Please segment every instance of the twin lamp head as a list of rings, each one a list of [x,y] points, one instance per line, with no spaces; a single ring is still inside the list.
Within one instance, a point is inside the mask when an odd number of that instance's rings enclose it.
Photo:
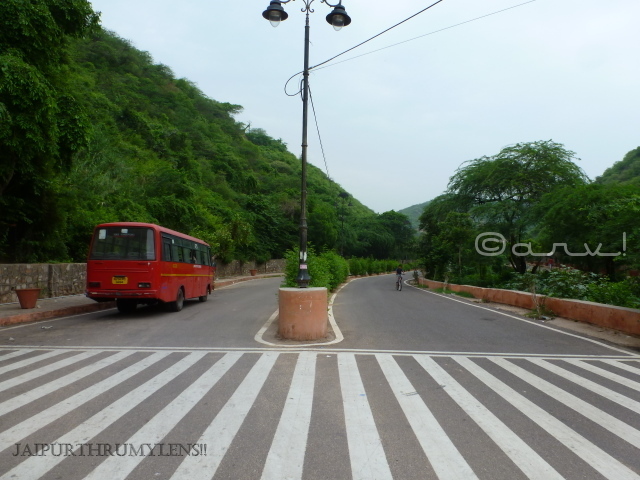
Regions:
[[[273,27],[277,27],[280,23],[288,18],[288,15],[282,6],[280,0],[271,0],[269,7],[261,15],[270,22]],[[347,14],[340,1],[338,5],[334,6],[334,10],[326,16],[327,22],[332,25],[336,31],[340,30],[342,27],[347,26],[351,23],[351,19]]]

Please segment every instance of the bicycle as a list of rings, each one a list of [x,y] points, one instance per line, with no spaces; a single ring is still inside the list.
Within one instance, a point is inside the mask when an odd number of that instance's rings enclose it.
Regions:
[[[397,291],[401,291],[403,282],[402,281],[402,275],[397,275],[396,282],[396,289]]]

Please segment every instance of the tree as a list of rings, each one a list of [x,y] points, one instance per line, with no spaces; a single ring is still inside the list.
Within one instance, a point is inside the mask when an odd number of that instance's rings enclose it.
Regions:
[[[50,181],[55,172],[70,166],[73,153],[86,143],[88,123],[67,82],[67,68],[69,61],[67,47],[68,37],[81,37],[97,26],[98,17],[87,0],[35,0],[27,2],[19,0],[4,0],[0,4],[0,156],[0,209],[5,217],[0,219],[0,239],[8,237],[10,226],[15,226],[11,235],[20,238],[23,251],[13,251],[14,256],[28,259],[52,253],[46,251],[47,247],[55,251],[61,248],[60,238],[56,238],[54,224],[60,213]],[[42,242],[40,252],[31,247],[33,241]],[[3,247],[0,240],[0,254]]]
[[[508,242],[509,260],[513,268],[520,273],[526,272],[526,258],[512,254],[511,246],[522,241],[529,224],[527,217],[530,208],[546,193],[557,186],[576,186],[585,184],[589,179],[584,173],[572,160],[576,160],[574,152],[567,150],[561,145],[550,140],[519,144],[506,147],[497,155],[490,157],[484,157],[467,162],[459,168],[449,182],[448,191],[458,203],[471,205],[470,213],[480,223],[505,236]]]
[[[580,186],[559,188],[543,196],[535,211],[540,227],[539,239],[547,251],[551,251],[553,244],[564,243],[570,255],[564,251],[564,247],[558,248],[556,256],[565,262],[597,272],[604,268],[611,279],[616,280],[616,264],[639,268],[640,258],[636,247],[640,238],[640,189],[632,185],[607,184],[609,185],[590,184]],[[600,255],[600,253],[610,254],[620,252],[618,256]]]
[[[409,218],[404,214],[392,210],[383,213],[378,217],[379,222],[390,234],[393,238],[394,246],[389,258],[407,259],[412,241],[415,235],[415,231],[412,227]]]

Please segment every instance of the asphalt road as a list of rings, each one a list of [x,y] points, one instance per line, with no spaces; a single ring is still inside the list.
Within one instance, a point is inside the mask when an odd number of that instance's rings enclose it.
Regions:
[[[342,289],[334,305],[334,315],[346,340],[338,346],[345,348],[404,351],[549,354],[605,355],[615,353],[600,341],[595,342],[578,337],[572,333],[562,334],[539,321],[530,320],[518,315],[511,315],[456,296],[436,294],[427,289],[412,288],[407,286],[401,291],[395,291],[395,280],[392,274],[354,280]]]
[[[278,308],[278,289],[282,281],[281,276],[244,282],[214,290],[205,303],[195,299],[186,300],[182,312],[166,312],[159,306],[139,306],[136,312],[123,314],[113,309],[60,319],[50,322],[19,326],[3,330],[14,339],[10,345],[89,346],[184,348],[205,348],[228,347],[248,348],[260,346],[254,339],[255,334]]]
[[[110,310],[1,330],[0,342],[0,479],[265,479],[344,480],[519,479],[640,479],[640,354],[474,303],[410,287],[395,292],[393,275],[357,279],[343,288],[335,298],[333,313],[344,340],[337,343],[304,347],[288,343],[269,347],[254,338],[277,309],[277,292],[281,278],[256,280],[217,290],[207,302],[188,301],[178,314],[145,307],[126,315]]]

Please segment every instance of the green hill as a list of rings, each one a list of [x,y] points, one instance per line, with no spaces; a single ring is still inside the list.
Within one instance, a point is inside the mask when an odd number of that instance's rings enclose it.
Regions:
[[[628,152],[622,160],[617,162],[611,167],[606,170],[602,175],[596,178],[596,183],[607,184],[619,183],[626,184],[635,184],[640,186],[640,147]]]
[[[301,163],[283,142],[259,128],[250,129],[233,118],[243,107],[210,99],[187,79],[177,79],[168,66],[155,64],[148,53],[135,49],[128,41],[100,28],[88,2],[77,0],[55,10],[47,0],[35,0],[21,6],[12,2],[0,2],[0,164],[0,262],[84,261],[93,226],[106,221],[140,221],[157,223],[207,240],[220,260],[281,258],[286,250],[298,245]],[[340,250],[347,256],[389,257],[394,250],[394,236],[381,217],[352,197],[316,167],[308,165],[308,239],[315,248]]]
[[[428,201],[423,203],[411,206],[401,210],[398,212],[407,216],[409,219],[413,227],[417,230],[419,227],[419,216],[423,213],[424,209],[431,201]]]

